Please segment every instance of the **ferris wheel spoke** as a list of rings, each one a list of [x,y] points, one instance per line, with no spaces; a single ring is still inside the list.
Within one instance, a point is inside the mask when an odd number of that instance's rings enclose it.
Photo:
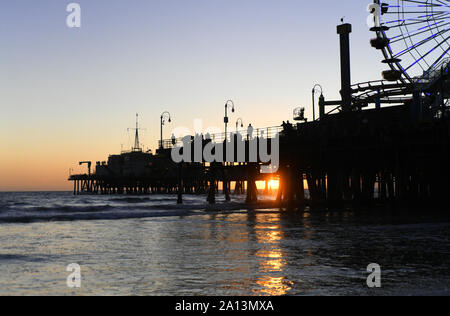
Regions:
[[[436,1],[440,3],[444,6],[448,6],[448,4],[446,4],[443,2],[439,0]],[[448,0],[447,1],[448,3]]]
[[[450,36],[443,41],[436,45],[424,55],[422,56],[409,66],[410,67],[405,68],[405,71],[407,71],[416,64],[422,60],[427,56],[433,52],[433,51],[439,47],[446,41],[450,39]]]
[[[423,11],[403,11],[402,14],[423,14]],[[437,15],[439,14],[443,14],[448,13],[445,11],[435,11],[432,13]],[[399,13],[397,12],[387,12],[383,14],[385,14],[389,15],[390,14],[396,15]],[[423,16],[418,16],[421,17],[426,17],[427,15]]]
[[[407,80],[412,81],[415,77],[424,75],[423,73],[436,66],[443,59],[450,56],[449,42],[450,20],[450,0],[384,0],[382,1],[374,0],[381,8],[381,18],[380,25],[382,30],[377,32],[378,36],[386,40],[386,46],[383,48],[384,62],[389,64],[392,69],[401,73],[402,80]]]
[[[443,24],[446,21],[441,21],[433,24],[437,26],[429,28],[425,26],[413,31],[409,32],[402,33],[398,35],[391,38],[390,39],[390,43],[393,44],[400,41],[404,40],[405,37],[413,38],[414,37],[427,33],[431,30],[438,30],[442,27],[446,26],[450,24],[450,22]]]
[[[404,27],[421,24],[425,24],[426,25],[431,22],[445,20],[449,19],[447,15],[446,17],[442,17],[440,18],[423,20],[421,19],[412,19],[396,20],[385,22],[384,22],[380,25],[387,26],[390,28],[390,29]],[[398,24],[390,25],[393,23],[397,23]]]
[[[422,23],[427,23],[435,21],[439,21],[448,19],[448,14],[449,16],[450,12],[444,12],[446,13],[442,13],[436,14],[437,17],[434,17],[436,15],[430,14],[422,17],[426,17],[425,19],[420,17],[408,18],[404,19],[400,19],[383,22],[382,25],[385,25],[390,27],[388,28],[392,28],[404,26],[414,25]],[[392,23],[399,23],[397,24],[391,25],[389,24],[394,24]]]
[[[426,1],[410,0],[399,0],[402,2],[415,3],[419,4],[423,6],[449,6],[449,5],[444,3],[441,1],[437,0],[437,2],[442,3],[442,5],[430,3],[430,1]]]
[[[430,68],[434,68],[445,56],[450,50],[450,46],[448,49],[447,47],[447,51],[446,49],[443,54],[437,59],[435,61],[431,66]]]
[[[427,43],[440,35],[441,35],[449,31],[450,29],[446,29],[446,30],[441,31],[415,44],[396,54],[393,56],[397,58],[402,56],[419,47]]]

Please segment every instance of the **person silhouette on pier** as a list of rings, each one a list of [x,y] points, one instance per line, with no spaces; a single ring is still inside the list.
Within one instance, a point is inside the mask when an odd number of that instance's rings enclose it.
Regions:
[[[252,125],[250,123],[247,130],[247,135],[249,140],[253,138],[253,133],[254,129]]]

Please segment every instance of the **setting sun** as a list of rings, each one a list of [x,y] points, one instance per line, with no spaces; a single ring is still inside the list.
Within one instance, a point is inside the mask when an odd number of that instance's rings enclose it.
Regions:
[[[278,190],[279,186],[279,180],[273,179],[269,179],[267,183],[269,191],[270,190]],[[257,188],[260,190],[264,190],[265,188],[265,181],[257,181]]]
[[[279,185],[279,180],[275,180],[273,179],[268,182],[269,188],[274,189],[278,189]]]

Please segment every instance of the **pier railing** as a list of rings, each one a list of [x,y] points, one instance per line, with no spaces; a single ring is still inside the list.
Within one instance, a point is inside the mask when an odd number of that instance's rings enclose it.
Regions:
[[[241,135],[243,139],[249,138],[249,129],[244,130],[239,130],[236,132],[223,133],[209,134],[203,134],[197,135],[206,139],[210,139],[216,143],[220,143],[225,141],[225,139],[230,140],[237,132]],[[278,134],[282,132],[284,128],[281,126],[275,126],[271,127],[259,128],[254,128],[252,137],[260,138],[260,137],[269,139],[273,138]],[[174,147],[174,145],[183,143],[183,138],[189,135],[173,139],[168,139],[161,141],[158,142],[159,148],[170,149]],[[193,139],[195,136],[190,135]],[[295,125],[292,127],[295,128]]]

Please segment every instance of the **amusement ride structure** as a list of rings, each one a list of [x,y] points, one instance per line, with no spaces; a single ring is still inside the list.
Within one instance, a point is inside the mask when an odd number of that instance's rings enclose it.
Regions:
[[[422,113],[434,117],[439,117],[446,114],[449,105],[449,85],[448,76],[450,57],[450,2],[446,0],[391,0],[382,2],[375,0],[373,4],[369,6],[371,17],[368,22],[374,25],[371,28],[375,35],[371,42],[372,47],[381,51],[384,58],[382,62],[389,68],[382,73],[384,80],[357,84],[352,86],[352,92],[355,93],[354,105],[361,108],[374,103],[378,108],[383,104],[399,104],[413,102],[421,109]]]

